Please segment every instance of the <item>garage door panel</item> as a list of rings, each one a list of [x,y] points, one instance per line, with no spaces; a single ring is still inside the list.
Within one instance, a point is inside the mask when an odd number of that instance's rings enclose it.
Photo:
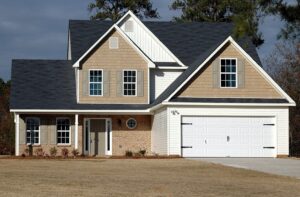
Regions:
[[[182,145],[190,148],[183,148],[182,151],[183,156],[190,157],[274,157],[276,148],[276,136],[275,117],[182,117],[182,123],[193,123],[189,125],[182,125]]]

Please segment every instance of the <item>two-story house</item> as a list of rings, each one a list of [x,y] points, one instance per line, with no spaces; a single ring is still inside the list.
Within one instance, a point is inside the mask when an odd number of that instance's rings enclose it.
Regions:
[[[147,150],[147,154],[178,155],[185,157],[268,157],[285,156],[289,154],[289,106],[295,106],[295,102],[277,85],[263,69],[255,48],[248,37],[236,40],[231,37],[234,26],[230,23],[202,23],[194,22],[186,23],[141,21],[130,11],[116,23],[109,21],[97,21],[71,20],[69,24],[67,60],[13,60],[12,71],[11,112],[15,113],[16,155],[22,154],[28,145],[32,144],[34,149],[41,148],[48,153],[51,147],[77,149],[83,154],[94,156],[124,155],[127,150],[136,152],[142,149]]]

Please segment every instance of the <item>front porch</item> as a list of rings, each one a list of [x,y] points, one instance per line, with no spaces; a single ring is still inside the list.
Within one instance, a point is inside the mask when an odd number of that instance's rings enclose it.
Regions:
[[[50,149],[54,147],[57,149],[57,155],[60,155],[63,148],[69,149],[70,154],[72,150],[77,149],[80,154],[91,156],[99,156],[103,157],[108,156],[120,156],[125,155],[126,151],[137,152],[141,150],[146,150],[146,154],[148,155],[152,154],[151,149],[151,139],[152,117],[151,115],[81,115],[59,114],[61,115],[39,114],[17,114],[15,119],[16,125],[16,155],[20,155],[25,154],[30,144],[33,146],[33,152],[39,148],[43,150],[45,154],[50,155]]]

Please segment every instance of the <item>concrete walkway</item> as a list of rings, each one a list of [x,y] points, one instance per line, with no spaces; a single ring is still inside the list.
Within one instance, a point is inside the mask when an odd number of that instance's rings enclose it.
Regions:
[[[222,165],[234,167],[247,169],[259,171],[278,175],[289,176],[294,177],[298,179],[300,179],[300,160],[294,159],[288,159],[266,158],[193,158],[193,160],[198,160],[203,161],[220,164]]]

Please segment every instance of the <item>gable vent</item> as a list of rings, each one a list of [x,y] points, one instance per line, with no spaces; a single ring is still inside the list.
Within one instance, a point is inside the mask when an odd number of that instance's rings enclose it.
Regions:
[[[133,32],[133,21],[129,20],[127,22],[126,20],[125,27],[125,32]]]
[[[112,49],[118,49],[119,47],[118,37],[110,37],[109,40],[109,48]]]

